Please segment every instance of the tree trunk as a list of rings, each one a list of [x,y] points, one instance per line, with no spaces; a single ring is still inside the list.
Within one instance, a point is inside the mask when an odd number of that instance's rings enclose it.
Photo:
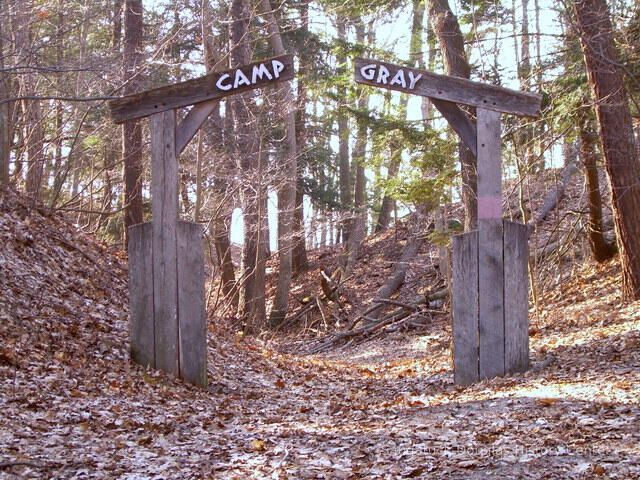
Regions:
[[[349,122],[345,112],[345,106],[340,103],[338,106],[338,130],[339,152],[339,178],[341,210],[343,214],[350,211],[352,204],[350,163],[349,152]],[[347,41],[346,30],[346,19],[338,17],[336,24],[338,39],[343,42]],[[348,240],[348,232],[350,223],[348,218],[341,218],[340,225],[341,241],[346,244]],[[338,102],[344,102],[347,97],[346,87],[340,85],[337,89]],[[339,71],[346,68],[347,59],[342,53],[336,57]]]
[[[0,106],[0,189],[9,184],[9,168],[11,144],[13,133],[13,129],[11,119],[11,103],[5,103]],[[10,84],[8,79],[8,75],[0,75],[0,101],[10,97]],[[5,65],[4,60],[5,56],[4,45],[4,28],[3,20],[0,18],[0,69],[4,69]],[[8,11],[5,4],[5,0],[0,0],[0,11],[4,12]]]
[[[286,112],[285,123],[286,138],[285,155],[282,171],[282,178],[279,183],[278,196],[278,244],[279,266],[277,286],[269,321],[271,326],[277,326],[285,320],[288,309],[289,292],[293,271],[293,218],[296,205],[297,161],[298,154],[296,130],[296,105],[291,82],[287,82],[279,88],[279,96],[280,108]],[[278,56],[286,54],[279,26],[273,13],[269,0],[261,0],[261,8],[266,21],[273,53]]]
[[[594,259],[598,262],[602,262],[611,258],[618,252],[615,245],[607,243],[603,234],[602,209],[602,199],[600,191],[597,163],[597,157],[596,146],[597,136],[593,122],[588,112],[579,115],[578,122],[580,145],[580,153],[584,168],[585,180],[587,185],[589,210],[588,233],[589,242]]]
[[[296,207],[294,213],[294,219],[293,236],[294,240],[293,255],[293,268],[294,274],[298,274],[307,270],[309,266],[306,245],[306,236],[304,220],[304,197],[302,183],[302,176],[298,173],[296,192]]]
[[[428,31],[428,38],[426,44],[424,38],[424,17],[426,9],[426,0],[413,0],[412,11],[412,25],[410,45],[410,57],[412,65],[419,69],[426,69],[431,70],[434,51],[434,43],[431,38],[431,33]],[[431,116],[432,105],[429,97],[421,97],[421,110],[423,121],[428,123]],[[425,46],[428,52],[429,67],[425,63]]]
[[[611,189],[613,213],[623,274],[622,289],[623,299],[628,301],[640,299],[640,210],[640,163],[637,153],[627,95],[622,74],[619,67],[619,56],[614,44],[612,28],[607,5],[604,0],[574,0],[573,5],[577,20],[576,25],[580,38],[589,80],[594,96],[605,164]]]
[[[123,158],[124,194],[125,214],[124,218],[125,234],[125,247],[128,243],[128,227],[143,222],[142,179],[143,171],[142,144],[142,127],[139,119],[126,121],[123,125],[122,130],[123,134],[122,151]],[[141,79],[140,70],[142,66],[143,12],[142,0],[125,0],[124,24],[123,77],[125,84],[123,91],[124,95],[133,93],[141,89]]]
[[[260,242],[261,225],[261,187],[256,183],[261,181],[259,173],[261,163],[260,157],[258,132],[247,107],[252,103],[253,92],[240,95],[235,95],[230,102],[234,121],[235,141],[235,154],[238,167],[237,171],[242,182],[241,197],[244,223],[243,274],[240,297],[239,314],[243,321],[245,330],[250,332],[259,330],[265,325],[264,283],[260,284],[260,280],[264,275],[259,271],[265,267],[261,259],[263,254]],[[232,67],[249,63],[252,55],[249,40],[249,25],[251,17],[251,10],[245,0],[233,0],[231,4],[231,18],[230,33],[232,48],[231,57]]]
[[[447,0],[428,0],[429,16],[433,30],[439,41],[444,64],[447,74],[469,79],[471,71],[464,48],[464,41],[457,18],[452,12]],[[461,165],[461,175],[462,179],[461,196],[465,211],[465,231],[477,229],[477,161],[472,152],[460,140],[459,147],[459,154]],[[474,116],[474,112],[470,111],[471,115]]]
[[[306,132],[306,120],[307,90],[305,84],[306,71],[311,60],[307,56],[307,49],[303,47],[299,53],[300,61],[298,73],[299,80],[298,85],[296,127],[298,153],[299,151],[297,170],[296,193],[296,208],[294,214],[293,237],[293,269],[295,275],[308,270],[308,262],[304,218],[303,170],[305,165],[301,165],[301,161],[304,157],[307,139]],[[305,36],[309,35],[309,2],[300,2],[299,6],[301,22],[301,34]]]
[[[53,166],[50,173],[53,180],[54,196],[58,192],[56,183],[62,166],[64,127],[64,107],[62,101],[57,101],[55,105],[55,137],[54,141],[55,147]],[[56,61],[58,65],[62,65],[64,61],[64,21],[65,17],[64,15],[65,9],[64,0],[58,0],[58,21],[56,27]],[[65,79],[61,76],[58,76],[56,83],[59,91],[63,91]],[[44,178],[49,179],[49,173]]]
[[[40,102],[36,100],[22,100],[21,105],[25,132],[24,139],[26,143],[27,159],[27,167],[25,188],[27,193],[33,201],[37,203],[43,178],[44,162],[44,140],[43,121]],[[24,67],[32,66],[33,62],[32,35],[31,25],[33,20],[34,5],[32,0],[27,0],[15,4],[17,5],[15,37],[18,64]],[[36,77],[33,73],[29,72],[19,76],[21,95],[30,96],[36,95]]]
[[[366,189],[365,160],[368,131],[367,123],[362,116],[358,118],[357,125],[356,141],[354,146],[353,155],[353,161],[356,167],[356,178],[355,183],[353,220],[347,246],[347,258],[345,270],[349,274],[358,257],[361,243],[364,240],[366,232]],[[369,97],[362,88],[356,88],[356,95],[357,99],[356,108],[363,116],[368,107]],[[356,27],[356,40],[358,44],[364,45],[365,41],[365,26],[361,19],[357,19],[355,23]]]
[[[395,201],[392,196],[385,191],[382,202],[375,230],[376,234],[387,229],[391,220],[391,216],[395,207]],[[402,158],[402,143],[390,141],[391,157],[387,173],[387,180],[391,180],[397,177]]]
[[[114,51],[119,51],[122,37],[122,20],[124,0],[112,0],[112,31],[111,46]]]
[[[233,145],[229,145],[225,138],[224,131],[232,132],[233,128],[232,117],[231,113],[227,110],[223,119],[219,101],[210,115],[207,132],[210,140],[210,144],[219,147],[212,154],[219,154],[220,161],[212,162],[214,170],[213,188],[215,209],[215,216],[210,223],[210,231],[212,236],[221,273],[222,291],[233,310],[237,309],[239,301],[239,293],[237,287],[234,266],[231,253],[230,230],[233,209],[228,190],[234,167],[229,155]],[[201,22],[205,65],[207,72],[226,67],[225,63],[220,62],[219,47],[220,40],[214,36],[213,31],[214,16],[209,0],[202,1]],[[203,131],[201,129],[199,139],[201,139]],[[205,154],[199,150],[200,156]],[[201,180],[197,183],[202,187]],[[199,142],[199,148],[203,142]]]

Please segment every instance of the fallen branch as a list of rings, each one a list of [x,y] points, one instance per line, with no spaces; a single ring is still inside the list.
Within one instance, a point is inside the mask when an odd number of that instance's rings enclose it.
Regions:
[[[529,236],[542,223],[553,210],[555,210],[564,196],[567,187],[572,177],[578,170],[577,166],[573,163],[569,163],[562,171],[562,178],[561,182],[556,184],[556,188],[548,193],[540,209],[527,224],[529,228]]]
[[[415,236],[409,240],[403,251],[401,257],[397,263],[394,271],[387,281],[377,292],[374,298],[374,302],[379,304],[376,308],[369,312],[369,315],[375,319],[381,315],[383,308],[383,300],[389,300],[392,294],[396,292],[401,287],[404,282],[407,271],[411,260],[415,258],[422,242],[422,237]]]
[[[418,304],[406,304],[402,302],[385,300],[375,300],[376,304],[352,321],[347,329],[339,332],[332,333],[307,350],[308,353],[313,354],[321,352],[333,347],[346,340],[348,345],[371,339],[376,337],[383,333],[395,331],[405,326],[408,328],[418,326],[424,326],[425,322],[415,322],[421,318],[428,318],[424,315],[441,314],[441,310],[432,310],[424,307],[424,296]],[[366,315],[368,311],[378,308],[383,303],[398,305],[399,307],[389,314],[381,318],[375,319]],[[353,327],[359,320],[366,320],[368,323],[358,328]]]
[[[393,314],[387,316],[379,320],[375,323],[364,326],[357,329],[350,330],[334,333],[330,335],[317,345],[309,350],[309,353],[318,353],[325,350],[346,339],[349,339],[353,337],[362,336],[366,337],[378,330],[397,321],[408,317],[412,313],[405,311],[397,315]]]

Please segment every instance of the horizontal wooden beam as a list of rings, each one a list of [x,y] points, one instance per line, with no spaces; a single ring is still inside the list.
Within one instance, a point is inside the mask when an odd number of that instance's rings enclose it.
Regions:
[[[423,70],[419,70],[370,59],[356,58],[355,63],[355,78],[356,82],[369,85],[461,104],[522,116],[539,116],[542,98],[540,95],[513,90],[494,85],[471,81],[462,78],[437,74]]]
[[[145,91],[113,100],[108,103],[111,115],[115,123],[121,123],[127,120],[144,117],[167,110],[183,107],[263,87],[277,82],[294,79],[293,55],[283,55],[225,71],[212,73],[202,77]]]

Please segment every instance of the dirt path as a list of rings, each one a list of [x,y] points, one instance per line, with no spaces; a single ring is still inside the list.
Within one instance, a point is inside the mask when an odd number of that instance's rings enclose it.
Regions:
[[[541,315],[533,317],[531,333],[533,369],[524,376],[494,380],[463,389],[452,385],[449,345],[450,333],[446,320],[432,324],[424,334],[398,334],[353,348],[310,357],[281,354],[254,341],[211,330],[209,346],[210,388],[205,392],[128,363],[126,287],[122,273],[114,265],[87,263],[86,256],[109,259],[88,240],[71,250],[57,240],[48,246],[36,238],[39,226],[35,221],[21,237],[14,230],[19,221],[0,222],[0,236],[8,237],[0,263],[13,276],[0,278],[8,295],[0,310],[0,478],[198,479],[203,478],[241,479],[552,478],[640,478],[640,305],[619,306],[615,266],[582,271],[568,287],[548,295]],[[58,235],[71,238],[63,224]]]

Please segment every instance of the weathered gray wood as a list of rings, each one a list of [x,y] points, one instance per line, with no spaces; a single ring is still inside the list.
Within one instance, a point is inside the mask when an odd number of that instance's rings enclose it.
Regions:
[[[204,297],[204,261],[202,239],[202,226],[198,224],[180,221],[178,225],[177,235],[178,247],[178,299],[180,368],[180,377],[188,382],[205,388],[207,384],[206,340],[207,336],[206,316]]]
[[[176,156],[178,157],[198,131],[218,104],[219,100],[215,99],[194,105],[185,117],[176,128]]]
[[[478,108],[477,113],[478,149],[478,260],[479,282],[479,338],[480,378],[490,378],[504,374],[504,291],[503,236],[503,225],[501,211],[501,195],[502,189],[500,147],[500,113]]]
[[[452,245],[453,250],[452,273],[452,285],[453,297],[452,302],[453,328],[454,382],[459,385],[468,385],[479,380],[479,330],[478,275],[478,231],[473,231],[460,235],[453,236]]]
[[[148,116],[157,113],[191,105],[266,86],[273,83],[293,79],[294,73],[293,55],[283,55],[230,70],[221,72],[214,72],[199,78],[157,88],[112,100],[108,103],[112,117],[115,123],[121,123],[127,120]],[[238,69],[250,83],[248,84],[243,80],[239,83],[235,82]],[[282,65],[282,70],[276,73],[273,61]],[[268,70],[268,74],[258,70],[261,64]],[[220,85],[231,88],[225,90]]]
[[[355,63],[355,78],[357,82],[437,99],[524,116],[539,116],[542,97],[536,94],[522,92],[451,76],[441,75],[426,71],[401,66],[375,60],[356,58]],[[401,78],[392,85],[394,79],[401,69],[404,76],[404,83]],[[370,65],[376,67],[375,73],[371,79],[372,68],[366,69]],[[412,86],[411,78],[415,79],[422,75]]]
[[[478,220],[478,261],[479,283],[479,344],[480,378],[490,378],[504,374],[504,344],[505,340],[504,319],[504,293],[503,238],[503,226],[501,218]]]
[[[454,129],[466,146],[473,152],[474,156],[477,156],[477,130],[475,125],[468,116],[457,104],[447,101],[431,98],[433,104],[448,122],[450,126]]]
[[[153,303],[153,276],[152,253],[152,228],[150,223],[144,223],[129,227],[128,255],[129,259],[129,303],[130,317],[129,321],[130,343],[130,350],[131,358],[134,362],[147,367],[155,368],[155,333]]]
[[[175,111],[171,110],[151,116],[151,127],[152,179],[151,185],[152,205],[154,303],[155,323],[155,349],[156,367],[174,375],[179,376],[178,314],[177,307],[177,243],[176,232],[178,216],[178,167],[175,152]]]
[[[505,295],[504,304],[505,326],[505,373],[522,372],[528,370],[529,360],[528,283],[528,228],[522,224],[504,220],[504,287]]]
[[[478,219],[497,219],[502,218],[502,184],[500,118],[500,113],[484,109],[477,109],[477,166],[478,176],[477,181]]]

